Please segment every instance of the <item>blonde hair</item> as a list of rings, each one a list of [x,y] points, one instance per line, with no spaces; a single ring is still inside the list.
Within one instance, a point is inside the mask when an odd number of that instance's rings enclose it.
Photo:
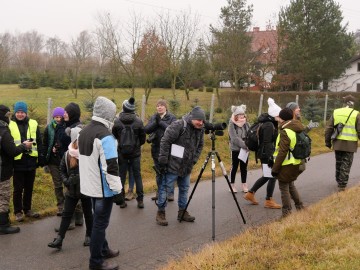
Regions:
[[[78,167],[79,163],[78,164],[78,159],[70,155],[67,155],[67,159],[68,159],[67,161],[69,165],[69,168],[74,168]],[[78,146],[77,141],[76,139],[73,143],[72,141],[72,146],[74,149],[78,149]]]

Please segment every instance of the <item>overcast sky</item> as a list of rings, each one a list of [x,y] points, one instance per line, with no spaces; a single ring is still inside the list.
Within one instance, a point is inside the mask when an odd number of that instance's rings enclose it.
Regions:
[[[188,10],[199,15],[202,24],[207,30],[210,23],[216,25],[219,19],[220,9],[227,4],[227,0],[60,0],[11,0],[7,1],[2,1],[0,9],[0,34],[6,32],[15,33],[35,30],[48,37],[52,37],[56,36],[65,41],[67,41],[76,36],[83,30],[93,30],[97,23],[96,14],[106,12],[110,13],[112,17],[123,21],[129,19],[129,13],[134,12],[148,18],[155,17],[155,14],[165,12],[176,13],[184,10]],[[275,23],[277,14],[281,6],[289,5],[290,0],[248,0],[247,4],[253,4],[253,26],[259,26],[261,30],[264,30],[266,25],[269,20]],[[341,6],[345,22],[349,22],[348,31],[354,31],[360,28],[360,0],[338,0]]]

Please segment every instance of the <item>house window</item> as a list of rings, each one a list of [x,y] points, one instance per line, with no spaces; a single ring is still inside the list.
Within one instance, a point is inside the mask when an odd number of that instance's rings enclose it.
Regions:
[[[360,84],[358,82],[357,86],[357,90],[355,91],[360,92]]]

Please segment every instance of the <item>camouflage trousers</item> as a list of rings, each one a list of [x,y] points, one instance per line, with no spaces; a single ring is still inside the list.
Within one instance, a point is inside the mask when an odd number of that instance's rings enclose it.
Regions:
[[[11,179],[0,182],[0,213],[8,212],[9,208],[10,199],[11,193],[10,180]]]
[[[353,152],[337,151],[335,151],[336,165],[336,180],[337,182],[339,187],[346,187],[346,186],[348,182],[350,170],[353,162],[353,158],[354,154]]]

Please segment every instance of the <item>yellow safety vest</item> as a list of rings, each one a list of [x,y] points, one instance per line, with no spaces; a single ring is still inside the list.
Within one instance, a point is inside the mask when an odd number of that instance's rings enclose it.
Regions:
[[[357,132],[355,127],[356,121],[357,116],[359,112],[355,109],[354,112],[352,108],[348,108],[344,107],[346,108],[341,108],[334,110],[333,114],[334,122],[334,126],[340,123],[346,124],[343,129],[341,133],[336,138],[336,139],[349,141],[357,141],[358,139]],[[349,116],[349,118],[347,122],[346,121]]]
[[[301,163],[301,159],[295,159],[292,154],[291,151],[289,151],[289,152],[283,162],[282,165],[287,165],[291,164],[296,165]],[[296,144],[296,134],[293,130],[285,128],[286,129],[284,129],[290,139],[290,150],[291,150],[293,150]],[[277,137],[275,151],[273,155],[275,161],[279,151],[280,133],[279,133]]]
[[[10,121],[9,126],[10,131],[16,145],[20,145],[22,143],[21,140],[21,136],[17,123],[13,121]],[[38,125],[37,121],[30,118],[28,124],[27,137],[25,138],[29,139],[32,138],[36,143],[36,133]],[[34,157],[38,157],[37,144],[32,146],[31,153],[30,151],[29,155]],[[15,160],[19,160],[22,158],[22,154],[20,154],[13,159]]]

